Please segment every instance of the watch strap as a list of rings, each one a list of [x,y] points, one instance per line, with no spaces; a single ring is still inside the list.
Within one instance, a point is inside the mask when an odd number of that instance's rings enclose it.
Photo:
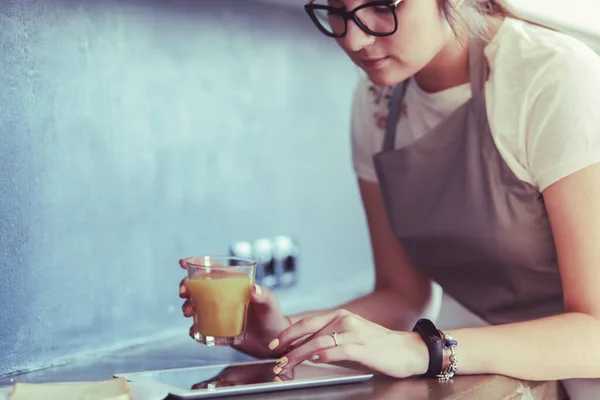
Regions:
[[[440,334],[433,322],[428,319],[419,319],[412,330],[419,334],[425,343],[428,349],[429,357],[428,369],[424,376],[429,377],[435,377],[441,372],[443,363],[443,342]]]

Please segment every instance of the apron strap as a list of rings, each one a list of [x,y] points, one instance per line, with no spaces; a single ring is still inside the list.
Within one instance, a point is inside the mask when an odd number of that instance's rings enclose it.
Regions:
[[[395,146],[396,129],[401,110],[401,103],[404,97],[408,80],[405,80],[394,87],[390,102],[388,118],[387,117],[386,132],[382,149],[384,151],[392,151]]]
[[[484,49],[486,44],[483,39],[477,37],[470,40],[469,49],[470,79],[472,94],[472,106],[477,114],[487,116],[485,96],[485,84],[488,78],[489,72],[489,67],[484,53]],[[409,80],[405,80],[394,87],[390,103],[389,112],[386,125],[386,131],[382,148],[383,151],[392,151],[395,147],[395,142],[397,125],[401,110],[401,103],[404,97]]]
[[[470,40],[469,56],[470,72],[469,70],[472,95],[472,106],[477,114],[487,116],[486,108],[485,89],[485,85],[489,75],[489,67],[484,52],[486,44],[482,38],[475,37]]]

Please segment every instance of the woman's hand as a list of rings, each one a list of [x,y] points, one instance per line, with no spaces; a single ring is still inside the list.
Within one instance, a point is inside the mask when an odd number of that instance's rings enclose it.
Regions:
[[[392,331],[345,310],[336,311],[307,317],[295,323],[283,331],[269,344],[269,348],[277,352],[286,352],[274,369],[274,373],[285,373],[301,362],[308,360],[318,363],[324,363],[349,361],[358,363],[374,371],[397,378],[402,378],[425,373],[428,366],[428,351],[426,345],[416,333]]]
[[[278,300],[268,289],[257,285],[253,285],[251,298],[247,313],[246,328],[246,336],[243,344],[231,347],[244,353],[257,358],[277,357],[281,355],[268,349],[268,343],[272,338],[290,325],[288,319],[282,314]],[[181,282],[179,288],[179,296],[186,300],[182,306],[182,310],[185,317],[192,317],[195,313],[190,297],[190,293],[188,287],[188,278],[186,277]],[[178,262],[183,269],[187,269],[184,259]],[[193,324],[190,330],[190,335],[193,339]]]

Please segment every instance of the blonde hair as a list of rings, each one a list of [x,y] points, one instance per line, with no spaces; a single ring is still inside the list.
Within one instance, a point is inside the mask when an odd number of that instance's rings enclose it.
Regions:
[[[456,3],[452,0],[437,0],[442,16],[447,20],[454,32],[458,37],[458,29],[465,26],[470,34],[477,35],[485,39],[489,39],[489,28],[485,17],[514,17],[510,12],[495,0],[464,0]]]

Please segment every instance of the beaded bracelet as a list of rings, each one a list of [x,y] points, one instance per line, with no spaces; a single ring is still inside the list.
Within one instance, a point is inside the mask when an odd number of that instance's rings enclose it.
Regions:
[[[447,334],[439,330],[441,336],[443,341],[443,348],[446,350],[450,350],[451,354],[449,358],[450,363],[437,377],[439,382],[448,382],[455,374],[458,369],[458,365],[459,357],[455,352],[455,348],[459,343],[449,334]]]

